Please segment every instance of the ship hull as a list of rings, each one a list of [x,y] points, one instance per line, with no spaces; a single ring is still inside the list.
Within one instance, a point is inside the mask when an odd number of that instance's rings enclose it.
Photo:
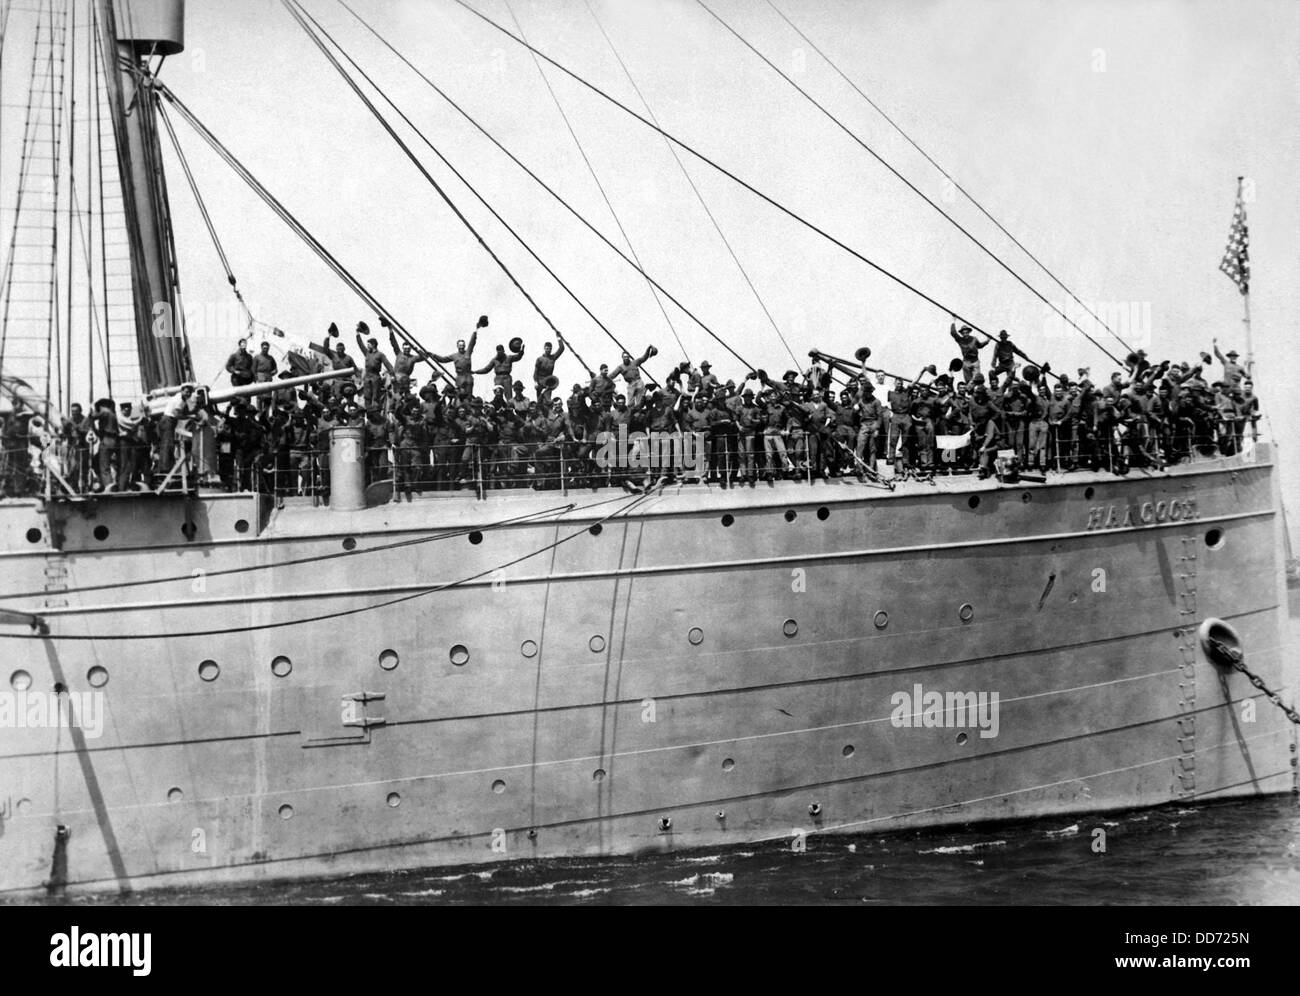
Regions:
[[[1245,678],[1210,661],[1196,634],[1205,618],[1222,618],[1239,631],[1250,668],[1290,701],[1297,678],[1281,644],[1286,602],[1275,469],[1264,444],[1253,457],[1204,461],[1154,476],[1071,475],[1007,487],[960,477],[884,490],[837,482],[730,490],[687,485],[642,498],[606,491],[443,495],[349,513],[242,495],[114,499],[50,506],[12,502],[0,506],[0,607],[40,614],[49,635],[0,626],[1,691],[52,692],[99,709],[99,723],[15,723],[0,731],[0,890],[129,889],[274,879],[525,858],[627,853],[762,841],[805,846],[808,836],[1109,810],[1296,790],[1295,729]]]

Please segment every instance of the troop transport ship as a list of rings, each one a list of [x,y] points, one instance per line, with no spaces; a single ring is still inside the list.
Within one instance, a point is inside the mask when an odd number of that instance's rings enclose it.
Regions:
[[[612,489],[425,493],[409,503],[370,505],[343,432],[335,442],[331,503],[201,489],[141,495],[47,495],[0,501],[0,829],[0,892],[183,887],[513,859],[657,851],[1200,801],[1297,790],[1295,726],[1215,646],[1236,647],[1267,689],[1294,689],[1297,665],[1282,650],[1287,597],[1274,444],[1127,476],[1083,471],[1027,483],[959,476],[876,489],[841,479],[740,490],[677,483],[634,495]],[[139,142],[157,152],[147,113],[124,113],[143,58],[180,50],[180,4],[132,0],[131,33],[108,1],[95,8],[125,67],[108,78],[123,174],[139,217],[159,210]],[[166,251],[151,223],[134,223],[134,280],[149,300],[170,300]],[[980,697],[998,710],[996,729],[917,700],[901,722],[895,702],[916,690]],[[164,388],[187,379],[187,353],[139,336],[143,385]],[[17,707],[37,695],[75,702],[64,723],[18,722]]]

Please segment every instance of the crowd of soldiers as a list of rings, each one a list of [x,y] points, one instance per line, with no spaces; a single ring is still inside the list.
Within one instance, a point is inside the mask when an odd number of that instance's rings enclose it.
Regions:
[[[292,495],[328,496],[331,429],[346,425],[362,431],[368,482],[391,482],[394,502],[422,490],[620,485],[632,491],[661,478],[735,485],[782,479],[931,479],[938,473],[1068,472],[1080,468],[1123,473],[1135,466],[1159,469],[1201,453],[1235,454],[1254,431],[1260,407],[1238,353],[1212,346],[1223,372],[1211,382],[1209,353],[1196,362],[1151,362],[1140,349],[1100,384],[1083,368],[1073,378],[1031,363],[1004,332],[982,339],[954,319],[949,331],[959,354],[942,374],[932,365],[911,381],[865,365],[869,350],[859,350],[858,366],[814,351],[810,367],[773,379],[760,369],[723,382],[708,361],[681,363],[656,383],[641,370],[656,349],[592,370],[562,398],[555,369],[566,345],[546,343],[534,362],[532,391],[513,374],[525,347],[514,338],[478,367],[473,354],[486,317],[447,356],[430,353],[388,328],[390,359],[364,322],[357,324],[357,357],[349,354],[336,325],[305,355],[291,354],[292,368],[283,370],[264,341],[256,353],[242,339],[224,366],[235,388],[326,370],[347,371],[341,378],[214,404],[203,387],[186,385],[149,416],[136,403],[99,399],[88,414],[76,403],[57,428],[22,410],[6,415],[0,433],[5,455],[0,481],[6,495],[29,494],[38,487],[37,465],[48,456],[71,491],[108,492],[155,488],[183,465],[192,484]],[[703,460],[652,467],[603,458],[602,442],[643,434],[699,440]],[[476,394],[474,377],[492,375],[491,397]],[[416,381],[421,362],[435,369],[427,384]],[[981,370],[980,351],[991,344],[990,366]]]

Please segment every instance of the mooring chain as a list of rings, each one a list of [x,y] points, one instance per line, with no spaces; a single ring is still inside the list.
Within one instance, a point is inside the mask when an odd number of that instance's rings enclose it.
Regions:
[[[1281,709],[1293,724],[1300,725],[1300,712],[1284,704],[1279,694],[1269,689],[1261,678],[1248,669],[1244,662],[1244,653],[1238,648],[1230,647],[1217,639],[1210,639],[1209,644],[1216,655],[1240,672],[1277,707]]]

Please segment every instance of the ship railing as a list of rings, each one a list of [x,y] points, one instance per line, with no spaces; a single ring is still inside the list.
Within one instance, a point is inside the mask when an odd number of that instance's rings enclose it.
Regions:
[[[823,472],[853,474],[859,468],[852,449],[831,438],[800,430],[780,432],[780,447],[762,431],[706,434],[703,449],[688,450],[678,439],[652,446],[642,441],[639,454],[603,451],[596,440],[452,442],[413,446],[376,445],[366,449],[366,485],[388,485],[399,494],[471,490],[480,498],[501,490],[585,490],[647,484],[659,479],[727,483],[767,478],[815,481]],[[7,497],[85,495],[94,493],[157,490],[174,470],[167,489],[203,487],[328,502],[330,457],[325,449],[282,446],[272,451],[255,439],[240,445],[202,425],[191,436],[179,432],[171,454],[164,454],[159,446],[121,440],[92,447],[54,439],[41,447],[8,442],[0,451],[0,495]],[[1048,426],[1044,469],[1124,469],[1136,465],[1165,466],[1232,455],[1262,437],[1258,416],[1238,419],[1180,420],[1098,439],[1076,425]],[[974,445],[929,454],[929,468],[959,475],[978,471],[978,454]],[[1027,428],[1011,433],[1005,448],[1017,450],[1022,468],[1034,457]],[[914,467],[926,461],[904,448],[896,467]],[[873,450],[881,461],[889,457],[889,438],[882,432]],[[184,467],[161,466],[170,459],[185,459]]]

